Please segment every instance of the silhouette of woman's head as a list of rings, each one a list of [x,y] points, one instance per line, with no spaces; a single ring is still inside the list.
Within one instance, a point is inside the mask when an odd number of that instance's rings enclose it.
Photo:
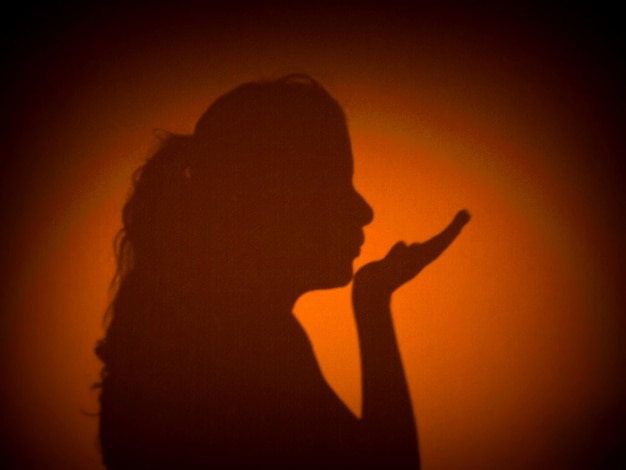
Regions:
[[[245,84],[218,98],[201,117],[192,136],[165,136],[160,148],[139,173],[135,186],[135,192],[126,209],[125,234],[137,270],[143,262],[151,272],[168,272],[186,283],[209,282],[207,276],[245,288],[271,288],[271,284],[298,294],[313,289],[336,287],[347,284],[352,276],[352,263],[363,240],[362,227],[371,221],[372,211],[352,186],[352,154],[345,116],[340,106],[321,86],[307,76],[293,75],[278,80]],[[141,204],[142,189],[152,196]],[[151,170],[169,174],[154,179]]]
[[[352,276],[352,263],[363,240],[362,227],[372,220],[372,210],[352,186],[352,153],[345,117],[340,106],[321,86],[306,76],[293,75],[274,81],[247,83],[218,98],[201,117],[192,135],[163,134],[157,150],[135,174],[133,192],[123,208],[123,227],[117,238],[118,267],[115,296],[109,308],[109,322],[106,335],[95,350],[104,363],[101,388],[100,438],[105,464],[127,466],[154,455],[155,449],[175,461],[185,452],[202,452],[207,430],[198,411],[210,405],[209,395],[218,393],[221,384],[212,379],[211,365],[223,351],[235,350],[267,333],[270,319],[285,319],[298,296],[309,290],[347,285]],[[257,317],[266,324],[257,331]],[[227,369],[241,368],[236,360]],[[268,315],[273,307],[280,315]],[[197,454],[191,461],[202,461]]]

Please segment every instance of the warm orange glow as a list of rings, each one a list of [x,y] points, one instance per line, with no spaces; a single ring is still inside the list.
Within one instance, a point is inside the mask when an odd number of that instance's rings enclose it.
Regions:
[[[140,60],[131,53],[81,89],[50,134],[73,144],[53,157],[67,155],[73,169],[50,176],[51,197],[22,208],[27,215],[13,253],[20,269],[8,285],[5,347],[9,357],[7,403],[15,427],[10,441],[23,460],[64,468],[100,468],[96,444],[96,418],[83,414],[97,412],[97,392],[88,388],[98,380],[99,364],[92,353],[96,341],[103,335],[102,318],[108,299],[107,290],[114,271],[112,245],[131,174],[148,152],[152,127],[190,133],[198,116],[216,95],[244,81],[301,69],[317,77],[347,108],[353,141],[355,184],[376,212],[374,222],[366,228],[366,243],[355,267],[382,256],[398,240],[423,241],[444,228],[458,210],[466,207],[474,217],[450,249],[393,298],[394,318],[414,401],[424,469],[477,468],[548,468],[563,429],[578,429],[580,421],[619,399],[615,372],[620,356],[618,286],[612,264],[604,262],[619,236],[613,233],[603,202],[608,196],[596,169],[586,166],[599,132],[584,103],[574,102],[576,87],[562,89],[557,66],[542,58],[501,64],[499,44],[455,43],[441,30],[426,28],[420,33],[420,55],[411,68],[403,68],[401,52],[385,54],[373,50],[379,69],[369,62],[367,49],[354,58],[354,39],[326,56],[322,46],[310,45],[304,35],[284,44],[266,36],[260,50],[252,47],[254,31],[230,47],[231,62],[220,65],[189,38],[183,46],[148,52]],[[356,414],[361,410],[357,337],[350,309],[349,289],[309,293],[297,303],[296,314],[310,333],[327,380]],[[134,76],[130,91],[114,86]],[[575,434],[567,445],[577,445],[584,436]]]

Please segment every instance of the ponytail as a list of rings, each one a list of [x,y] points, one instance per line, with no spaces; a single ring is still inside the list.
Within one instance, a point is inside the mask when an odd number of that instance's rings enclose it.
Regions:
[[[182,241],[185,209],[188,205],[189,191],[188,181],[190,136],[166,134],[160,136],[160,145],[158,149],[135,174],[133,180],[134,184],[133,193],[124,207],[122,215],[123,223],[122,235],[124,239],[118,247],[118,263],[122,260],[121,267],[128,270],[128,256],[132,258],[130,269],[142,271],[160,269],[159,264],[171,259],[175,254],[180,255],[180,245]]]
[[[133,174],[133,189],[122,211],[122,227],[115,239],[117,270],[111,286],[114,298],[109,307],[105,319],[108,323],[106,337],[96,346],[96,354],[104,363],[102,374],[103,381],[119,361],[123,361],[129,352],[124,350],[132,344],[127,335],[136,329],[132,326],[156,320],[145,317],[156,313],[150,310],[145,302],[162,302],[158,297],[176,290],[175,280],[180,279],[181,253],[185,246],[185,219],[188,215],[189,197],[188,183],[191,136],[179,135],[160,132],[155,135],[159,141],[157,151]]]

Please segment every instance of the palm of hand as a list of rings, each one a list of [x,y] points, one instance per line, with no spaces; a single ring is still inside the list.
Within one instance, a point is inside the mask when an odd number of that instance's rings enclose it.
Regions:
[[[440,256],[459,234],[461,230],[470,219],[470,214],[465,210],[458,212],[454,219],[442,232],[425,242],[408,245],[403,242],[397,242],[383,259],[369,263],[360,268],[354,277],[353,296],[356,304],[367,299],[389,299],[395,290],[412,279],[429,264]]]

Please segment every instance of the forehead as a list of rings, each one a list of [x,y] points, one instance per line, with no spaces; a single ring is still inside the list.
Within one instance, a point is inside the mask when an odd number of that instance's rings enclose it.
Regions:
[[[296,173],[305,172],[316,178],[328,178],[340,176],[351,178],[353,170],[353,157],[350,139],[346,125],[323,128],[311,129],[309,138],[303,139],[290,157],[290,165]]]

